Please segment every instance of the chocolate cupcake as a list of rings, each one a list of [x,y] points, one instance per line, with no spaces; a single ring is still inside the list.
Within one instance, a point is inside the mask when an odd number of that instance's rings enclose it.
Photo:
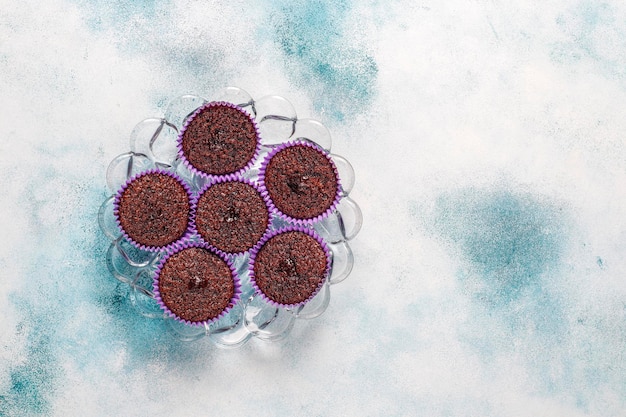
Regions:
[[[232,176],[220,178],[214,183],[207,186],[199,192],[193,203],[195,213],[192,226],[193,230],[197,232],[203,240],[212,246],[226,253],[241,253],[250,249],[264,236],[269,224],[269,211],[267,203],[255,185],[250,181]]]
[[[272,304],[282,307],[293,307],[304,304],[315,296],[324,283],[329,273],[331,265],[331,257],[330,252],[323,240],[312,230],[300,226],[283,229],[267,235],[261,241],[252,251],[250,260],[251,282],[257,293]]]
[[[188,236],[190,232],[191,194],[189,187],[182,179],[172,172],[160,170],[148,170],[130,179],[117,193],[114,204],[114,214],[120,229],[129,242],[140,249],[152,251],[162,250]]]
[[[225,255],[205,244],[189,242],[179,246],[168,254],[161,262],[155,273],[154,282],[154,289],[155,297],[163,310],[169,315],[180,321],[193,325],[200,325],[212,322],[220,318],[238,302],[241,292],[240,283],[232,266],[226,259]]]
[[[298,223],[312,223],[329,215],[334,209],[340,197],[339,177],[335,166],[329,155],[317,146],[309,142],[296,141],[279,146],[267,156],[262,165],[260,180],[270,200],[272,211],[276,211],[289,220]]]
[[[190,169],[201,174],[217,176],[242,172],[251,166],[259,151],[260,143],[258,128],[253,118],[243,109],[233,104],[224,102],[212,102],[206,104],[198,109],[188,118],[180,132],[178,142],[179,156]]]

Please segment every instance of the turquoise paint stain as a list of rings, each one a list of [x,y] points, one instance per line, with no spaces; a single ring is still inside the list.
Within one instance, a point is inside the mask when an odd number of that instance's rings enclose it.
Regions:
[[[336,2],[306,1],[272,3],[272,7],[277,7],[269,23],[274,29],[273,37],[287,58],[286,65],[296,85],[310,90],[314,98],[314,103],[318,111],[325,112],[338,121],[361,112],[374,96],[378,67],[372,55],[363,49],[351,45],[350,35],[345,33],[343,28],[351,7],[351,2],[345,0]]]
[[[564,207],[547,198],[505,189],[487,190],[469,188],[444,194],[436,200],[434,230],[461,260],[459,275],[463,295],[469,294],[475,302],[470,304],[467,318],[458,328],[458,340],[477,353],[486,366],[504,358],[513,357],[522,362],[536,379],[535,386],[538,394],[549,397],[568,398],[570,405],[587,413],[597,396],[593,386],[624,399],[626,390],[622,357],[626,332],[624,325],[625,311],[607,310],[587,316],[587,308],[579,305],[577,300],[568,298],[565,249],[573,229],[569,213]],[[599,261],[596,266],[601,268],[605,261]],[[582,314],[578,319],[570,314]]]
[[[163,110],[171,98],[190,93],[204,95],[208,92],[230,85],[230,79],[235,75],[232,68],[224,68],[225,56],[234,52],[215,45],[212,40],[201,36],[205,28],[199,27],[196,33],[181,28],[182,23],[172,16],[176,7],[171,0],[115,0],[111,1],[97,0],[72,0],[77,4],[88,29],[99,34],[110,35],[110,40],[122,56],[145,62],[150,69],[146,76],[155,78],[161,85],[160,91],[148,93],[147,99]],[[245,68],[247,62],[243,62],[240,67]],[[207,25],[213,24],[209,18]],[[238,36],[231,33],[227,36]],[[219,14],[219,8],[214,10]]]
[[[23,301],[18,305],[25,314],[25,319],[20,325],[21,329],[28,328],[27,345],[24,362],[9,371],[10,383],[8,392],[0,394],[0,415],[4,416],[35,415],[49,415],[51,411],[49,405],[50,398],[54,395],[54,386],[55,378],[59,372],[58,365],[53,361],[49,361],[51,349],[49,332],[32,321],[38,317]]]
[[[516,194],[508,191],[484,191],[469,189],[458,193],[441,196],[437,202],[437,214],[435,226],[441,235],[457,246],[470,265],[468,273],[479,275],[484,290],[479,296],[491,303],[498,304],[509,303],[525,295],[541,297],[543,293],[543,278],[558,267],[566,237],[561,210],[554,206],[527,195]]]
[[[458,276],[464,292],[475,300],[468,322],[460,328],[459,339],[476,350],[485,361],[489,362],[503,352],[513,351],[520,335],[533,334],[541,337],[543,346],[557,346],[566,337],[569,327],[562,298],[556,289],[560,283],[558,274],[564,247],[568,238],[566,217],[561,208],[553,203],[532,195],[506,190],[483,190],[470,188],[448,193],[439,197],[436,202],[434,229],[461,260]]]
[[[95,31],[99,31],[104,30],[109,27],[121,28],[125,26],[132,20],[136,18],[155,19],[159,14],[164,12],[170,3],[169,1],[147,0],[113,0],[109,1],[103,0],[74,0],[74,2],[86,12],[88,26]]]
[[[195,360],[207,360],[206,352],[196,346],[178,341],[167,334],[164,320],[144,318],[135,311],[128,298],[129,287],[116,281],[110,274],[105,263],[105,255],[109,242],[99,230],[97,223],[97,212],[106,195],[104,189],[102,171],[92,175],[89,167],[82,167],[80,175],[59,171],[65,166],[61,163],[47,165],[34,173],[32,179],[23,187],[27,191],[20,200],[23,210],[30,215],[31,228],[37,232],[31,236],[28,250],[23,257],[35,260],[27,271],[19,292],[10,295],[10,299],[20,317],[18,332],[24,335],[25,345],[21,362],[5,370],[10,378],[10,386],[0,393],[0,416],[47,415],[51,413],[51,402],[65,375],[61,363],[71,363],[75,369],[117,380],[120,372],[112,367],[123,351],[125,358],[121,373],[142,369],[149,363],[173,364],[178,369],[191,369]],[[82,157],[85,145],[76,144],[70,148],[39,150],[39,160],[62,161]],[[60,230],[57,222],[45,218],[52,213],[66,225]],[[51,184],[59,184],[61,188],[51,192]]]
[[[285,57],[284,64],[291,81],[299,88],[310,93],[315,109],[332,120],[341,121],[364,111],[375,95],[378,66],[372,54],[355,39],[360,34],[349,32],[346,28],[353,2],[346,0],[336,2],[324,1],[283,1],[265,3],[267,18],[260,22],[258,26],[241,29],[254,31],[256,42],[250,46],[252,53],[262,54],[269,38]],[[176,78],[181,73],[181,80],[175,80],[170,87],[178,95],[181,89],[212,90],[221,85],[228,85],[233,69],[223,69],[224,55],[233,52],[215,48],[210,42],[203,46],[201,40],[194,38],[181,43],[167,33],[178,31],[169,17],[171,2],[115,0],[111,2],[100,0],[74,0],[84,14],[88,27],[95,32],[113,30],[116,45],[122,51],[135,57],[143,56],[149,61],[155,59],[173,73]]]
[[[622,79],[626,78],[626,70],[622,64],[626,57],[623,52],[622,41],[626,36],[626,28],[620,18],[616,16],[616,12],[610,4],[585,0],[583,0],[563,13],[555,20],[564,40],[553,43],[550,55],[551,59],[556,63],[569,65],[576,64],[584,59],[591,59],[598,66],[600,71],[612,77]]]

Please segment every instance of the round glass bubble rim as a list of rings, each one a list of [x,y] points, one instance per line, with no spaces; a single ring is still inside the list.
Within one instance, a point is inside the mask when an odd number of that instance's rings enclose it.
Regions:
[[[130,287],[129,295],[131,304],[144,317],[166,321],[168,332],[179,340],[191,341],[207,337],[218,347],[231,348],[242,346],[253,338],[271,341],[287,337],[297,319],[313,319],[323,314],[330,301],[331,287],[346,279],[352,270],[354,259],[349,243],[358,233],[362,224],[362,215],[359,206],[350,196],[355,180],[354,170],[346,158],[332,153],[332,142],[329,130],[318,120],[297,117],[295,109],[287,99],[274,95],[253,99],[244,89],[228,87],[206,99],[195,95],[181,96],[170,102],[163,117],[143,120],[131,131],[129,151],[119,155],[111,161],[106,173],[107,186],[111,195],[102,203],[98,215],[98,221],[101,229],[110,242],[106,255],[106,264],[113,277]],[[180,130],[189,116],[209,101],[221,101],[235,104],[249,113],[257,123],[261,139],[261,149],[252,166],[242,173],[241,177],[257,183],[261,164],[266,155],[277,146],[290,141],[309,141],[319,146],[330,156],[338,171],[340,180],[340,198],[337,207],[329,216],[308,226],[324,240],[331,252],[331,269],[321,289],[306,305],[293,308],[280,308],[272,306],[255,293],[249,279],[248,265],[250,252],[230,256],[242,285],[240,301],[222,318],[204,326],[190,326],[168,317],[158,304],[153,293],[153,281],[154,273],[165,252],[149,252],[136,248],[125,239],[116,222],[113,205],[115,193],[132,177],[150,169],[158,168],[173,171],[186,181],[194,193],[205,187],[208,179],[189,170],[178,156],[177,141]],[[291,224],[279,216],[271,213],[270,230],[276,230]]]

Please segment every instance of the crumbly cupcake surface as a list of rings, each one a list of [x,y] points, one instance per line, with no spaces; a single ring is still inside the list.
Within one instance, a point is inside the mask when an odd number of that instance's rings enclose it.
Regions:
[[[284,148],[273,155],[265,170],[264,184],[276,208],[286,215],[296,219],[311,219],[323,214],[332,206],[337,194],[338,182],[333,165],[322,152],[311,147],[300,144]]]
[[[118,217],[121,226],[125,233],[134,241],[140,245],[159,247],[165,246],[181,238],[185,233],[188,227],[190,205],[189,196],[184,186],[174,178],[165,174],[156,172],[141,176],[130,182],[123,191],[119,200]]]
[[[212,104],[201,109],[189,122],[182,135],[181,143],[183,155],[192,166],[198,170],[207,174],[222,175],[236,172],[246,167],[255,155],[258,140],[255,124],[244,111],[225,104]]]
[[[307,301],[316,291],[325,278],[327,271],[327,255],[321,244],[314,238],[306,233],[299,231],[289,231],[272,236],[259,250],[254,261],[254,280],[258,288],[266,297],[275,302],[286,305],[293,305]]]
[[[200,197],[197,204],[195,221],[197,231],[205,241],[218,249],[228,253],[242,252],[251,248],[260,240],[268,226],[268,212],[266,204],[258,191],[251,185],[238,181],[231,181],[212,184]]]
[[[192,322],[203,322],[217,318],[229,305],[234,294],[235,288],[231,270],[227,263],[217,255],[202,247],[190,247],[173,254],[165,262],[161,268],[158,279],[158,288],[162,302],[173,314],[182,319]]]

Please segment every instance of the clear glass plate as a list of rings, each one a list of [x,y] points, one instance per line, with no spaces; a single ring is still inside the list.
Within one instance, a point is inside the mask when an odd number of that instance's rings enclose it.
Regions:
[[[363,221],[360,207],[349,197],[355,181],[354,169],[346,159],[331,152],[332,142],[330,132],[321,122],[311,119],[299,119],[291,103],[281,96],[267,96],[254,100],[244,89],[228,87],[216,94],[209,100],[193,95],[184,95],[170,102],[163,118],[152,118],[142,121],[133,129],[130,139],[130,151],[119,155],[111,161],[106,173],[106,181],[111,194],[101,205],[98,216],[99,225],[105,235],[111,242],[106,254],[106,263],[113,277],[130,286],[130,301],[139,314],[149,318],[167,320],[169,332],[180,340],[191,341],[206,337],[219,347],[234,348],[241,346],[254,337],[270,341],[282,339],[288,335],[297,319],[312,319],[323,314],[330,302],[331,287],[347,278],[352,269],[354,259],[349,243],[359,232]],[[176,144],[179,132],[187,118],[198,108],[209,101],[226,101],[244,108],[256,119],[261,135],[262,150],[254,165],[242,176],[253,181],[258,179],[260,164],[266,154],[274,147],[288,141],[303,140],[314,142],[327,151],[333,160],[339,173],[341,188],[341,198],[334,212],[311,226],[327,244],[331,252],[332,263],[329,275],[319,293],[305,305],[294,308],[278,308],[267,303],[253,291],[248,274],[248,253],[232,257],[242,285],[242,295],[239,303],[220,319],[204,326],[190,326],[165,316],[155,299],[152,286],[154,273],[163,253],[148,252],[136,248],[126,241],[119,229],[113,212],[114,195],[125,182],[138,173],[154,168],[172,169],[189,183],[194,192],[200,190],[206,183],[206,179],[189,171],[179,159]],[[283,219],[273,215],[269,229],[275,230],[287,225]]]

